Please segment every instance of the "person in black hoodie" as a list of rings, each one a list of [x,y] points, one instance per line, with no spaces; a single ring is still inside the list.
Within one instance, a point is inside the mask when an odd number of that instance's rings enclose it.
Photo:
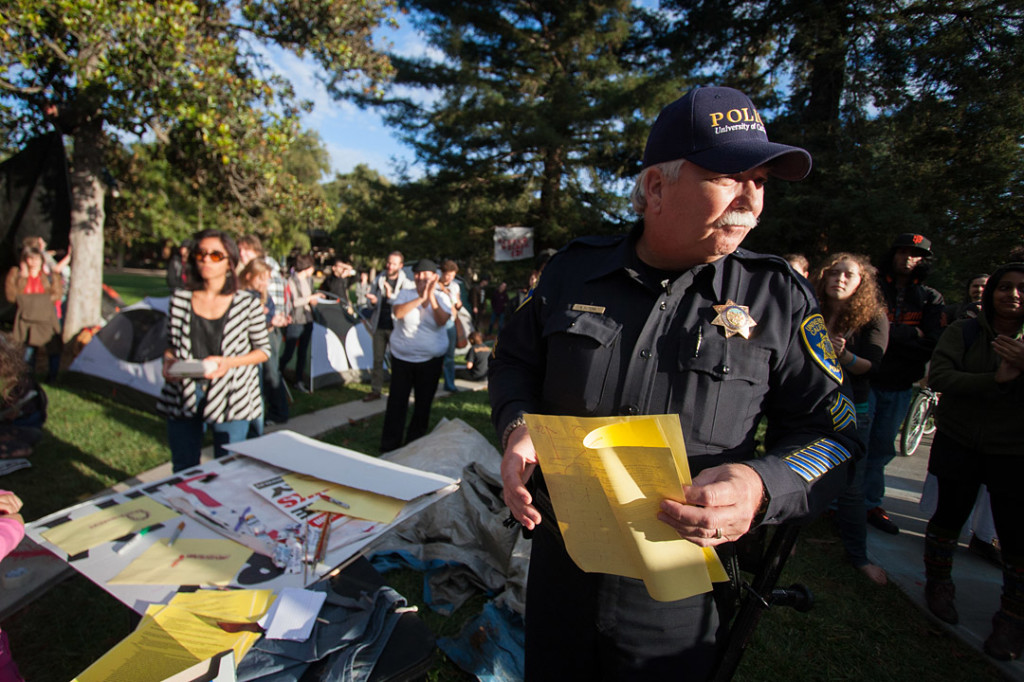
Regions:
[[[897,534],[900,530],[880,505],[885,492],[884,468],[896,455],[894,442],[903,421],[912,396],[912,385],[925,376],[927,363],[942,330],[941,322],[944,300],[939,292],[923,284],[929,268],[932,241],[920,234],[906,233],[898,235],[881,262],[880,288],[885,299],[890,326],[888,347],[877,372],[872,375],[869,408],[872,417],[866,443],[864,490],[868,523],[887,533]]]

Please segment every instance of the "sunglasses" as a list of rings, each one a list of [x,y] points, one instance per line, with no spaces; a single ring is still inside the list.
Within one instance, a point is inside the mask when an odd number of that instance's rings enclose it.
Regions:
[[[201,262],[208,257],[213,263],[218,263],[227,258],[228,258],[227,254],[221,251],[197,251],[194,255],[195,262]]]

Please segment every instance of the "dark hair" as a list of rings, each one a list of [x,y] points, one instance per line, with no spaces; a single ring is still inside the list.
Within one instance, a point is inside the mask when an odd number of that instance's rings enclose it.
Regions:
[[[31,373],[24,359],[24,351],[20,344],[15,343],[7,334],[0,333],[0,406],[7,407],[12,404],[28,390],[31,385]]]
[[[244,235],[239,238],[237,243],[239,247],[245,246],[253,251],[259,256],[265,256],[265,251],[258,236],[254,235]]]
[[[978,273],[980,274],[975,274],[968,278],[965,283],[965,300],[970,301],[970,292],[971,286],[974,280],[981,278],[989,279],[990,275],[987,273]]]
[[[312,256],[307,253],[303,253],[296,256],[294,264],[295,271],[298,272],[314,266],[315,262]]]
[[[458,267],[454,260],[448,259],[442,261],[440,268],[442,272],[458,272]]]
[[[993,298],[995,289],[1004,275],[1010,272],[1015,272],[1024,273],[1024,262],[1014,262],[1002,265],[991,275],[987,282],[982,295],[981,306],[983,312],[990,324],[992,323],[994,315],[993,306]]]
[[[481,332],[477,331],[472,331],[469,335],[468,339],[471,345],[479,345],[483,343],[483,336]]]
[[[186,276],[185,289],[195,291],[203,288],[204,284],[199,272],[198,265],[195,260],[195,255],[198,250],[200,242],[205,239],[212,238],[220,240],[228,257],[228,267],[224,285],[219,294],[233,295],[238,289],[238,283],[236,272],[240,259],[238,247],[234,239],[225,232],[215,229],[207,229],[193,235],[194,245],[190,248],[186,268]]]
[[[21,250],[19,258],[19,262],[24,262],[31,256],[35,256],[45,261],[44,255],[42,250],[35,246],[24,246]]]

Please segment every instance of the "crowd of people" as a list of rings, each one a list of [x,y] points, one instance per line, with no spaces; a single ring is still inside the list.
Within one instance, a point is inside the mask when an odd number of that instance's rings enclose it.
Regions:
[[[701,680],[716,664],[739,576],[710,593],[671,603],[656,603],[638,579],[582,572],[568,555],[554,517],[524,413],[588,416],[679,414],[694,483],[660,505],[659,518],[683,538],[728,557],[759,527],[805,521],[831,507],[848,560],[871,580],[884,585],[887,575],[867,557],[867,525],[894,535],[901,529],[884,508],[885,471],[915,386],[926,380],[940,395],[929,468],[937,483],[937,502],[924,543],[927,607],[946,623],[958,622],[951,570],[958,537],[985,487],[1004,571],[1003,596],[984,650],[998,660],[1018,658],[1024,646],[1024,541],[1018,533],[1022,510],[1013,489],[1024,442],[1024,252],[967,281],[965,301],[947,305],[940,293],[926,284],[933,243],[921,233],[899,233],[876,264],[864,253],[835,252],[814,266],[800,253],[781,258],[738,248],[762,212],[767,177],[798,182],[811,171],[809,152],[770,141],[751,101],[737,89],[698,87],[664,109],[651,129],[631,199],[639,219],[628,234],[588,238],[542,254],[528,283],[520,289],[481,276],[465,287],[455,261],[419,258],[408,271],[401,251],[388,253],[381,272],[359,271],[342,257],[317,261],[310,253],[293,253],[286,271],[265,252],[258,238],[205,229],[182,244],[166,275],[171,294],[160,412],[166,416],[173,471],[197,465],[205,430],[213,431],[216,457],[227,444],[262,434],[265,424],[288,421],[289,365],[295,358],[291,387],[303,392],[314,314],[325,301],[339,301],[350,322],[367,325],[374,353],[366,402],[383,399],[387,367],[391,376],[379,449],[390,452],[426,434],[437,385],[456,392],[455,380],[488,381],[494,426],[501,439],[503,495],[513,517],[533,539],[526,607],[526,674],[529,679],[666,677],[684,668]],[[47,263],[44,244],[26,243],[6,280],[6,297],[18,306],[12,346],[20,362],[32,363],[38,350],[59,361],[62,264]],[[15,519],[21,501],[0,490],[0,521]],[[38,386],[21,379],[0,395],[10,405]],[[755,456],[759,423],[767,418],[763,456]],[[466,348],[465,369],[456,369],[455,349]],[[317,266],[327,269],[322,284],[314,283]],[[738,116],[752,125],[722,125]]]

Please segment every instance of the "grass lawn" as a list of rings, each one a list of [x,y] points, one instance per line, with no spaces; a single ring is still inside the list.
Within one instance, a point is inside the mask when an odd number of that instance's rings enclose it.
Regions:
[[[142,300],[146,296],[160,297],[169,295],[169,291],[166,286],[164,271],[154,271],[150,274],[143,274],[138,271],[122,272],[107,270],[103,276],[103,282],[117,291],[127,306]]]

